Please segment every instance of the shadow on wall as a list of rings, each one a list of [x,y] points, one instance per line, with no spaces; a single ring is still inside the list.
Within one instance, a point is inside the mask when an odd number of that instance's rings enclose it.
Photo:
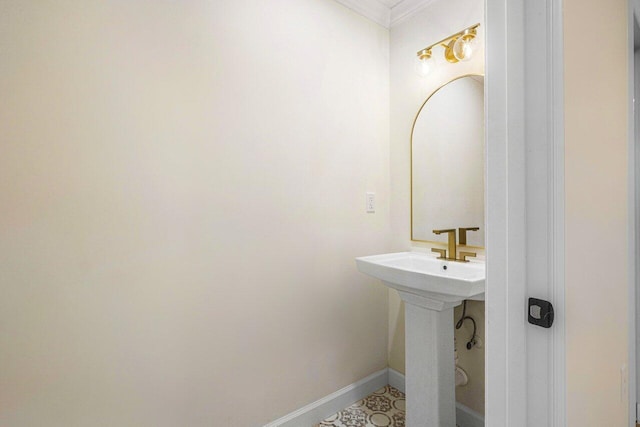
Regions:
[[[404,374],[405,370],[405,307],[404,302],[400,300],[396,318],[395,321],[390,322],[389,353],[389,366],[398,371]],[[400,299],[395,290],[393,290],[398,300]],[[394,325],[395,323],[395,327],[391,327]]]

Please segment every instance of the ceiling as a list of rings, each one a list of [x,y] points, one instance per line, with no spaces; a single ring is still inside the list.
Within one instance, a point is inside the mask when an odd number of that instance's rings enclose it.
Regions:
[[[335,0],[338,2],[367,18],[387,28],[390,28],[437,0]]]

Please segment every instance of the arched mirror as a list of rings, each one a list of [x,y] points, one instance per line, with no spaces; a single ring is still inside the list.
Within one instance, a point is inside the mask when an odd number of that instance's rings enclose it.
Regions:
[[[420,108],[413,125],[411,141],[411,238],[415,241],[438,242],[446,243],[447,235],[434,235],[433,230],[465,227],[478,227],[479,231],[467,232],[467,246],[484,247],[484,188],[485,166],[484,121],[484,77],[479,75],[469,75],[454,79],[431,94]]]

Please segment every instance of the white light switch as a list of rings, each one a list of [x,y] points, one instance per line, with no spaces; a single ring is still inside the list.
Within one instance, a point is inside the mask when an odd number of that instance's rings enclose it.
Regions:
[[[366,195],[366,212],[369,213],[375,213],[375,193],[371,192],[367,192]]]

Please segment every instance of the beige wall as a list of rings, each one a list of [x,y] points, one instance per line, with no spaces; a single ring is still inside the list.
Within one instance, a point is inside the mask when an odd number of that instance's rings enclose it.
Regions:
[[[0,426],[253,426],[266,423],[387,366],[387,290],[382,284],[355,271],[354,256],[389,252],[389,90],[387,30],[328,0],[103,1],[9,1],[0,2],[0,343]],[[365,191],[376,191],[377,213],[365,214]]]
[[[440,63],[437,69],[424,80],[414,72],[414,59],[417,51],[451,34],[476,23],[484,23],[484,2],[480,0],[449,0],[435,2],[416,15],[392,28],[390,34],[391,116],[391,209],[392,247],[394,251],[408,250],[413,245],[410,238],[410,133],[414,118],[420,107],[429,94],[445,83],[458,76],[475,73],[484,74],[484,53],[481,48],[470,62],[456,64]],[[478,412],[484,413],[484,350],[474,349],[467,356],[464,346],[469,337],[466,330],[456,331],[461,366],[470,373],[473,385],[461,392],[457,390],[457,399]],[[389,290],[389,366],[401,372],[405,371],[404,310],[402,302],[394,290]],[[479,324],[484,325],[484,303],[474,303],[474,316]],[[479,29],[480,40],[484,37],[484,24]],[[441,58],[442,50],[437,48],[436,57]]]
[[[565,110],[566,248],[567,426],[626,426],[627,404],[621,397],[621,368],[627,364],[627,156],[627,4],[626,0],[564,0]]]

